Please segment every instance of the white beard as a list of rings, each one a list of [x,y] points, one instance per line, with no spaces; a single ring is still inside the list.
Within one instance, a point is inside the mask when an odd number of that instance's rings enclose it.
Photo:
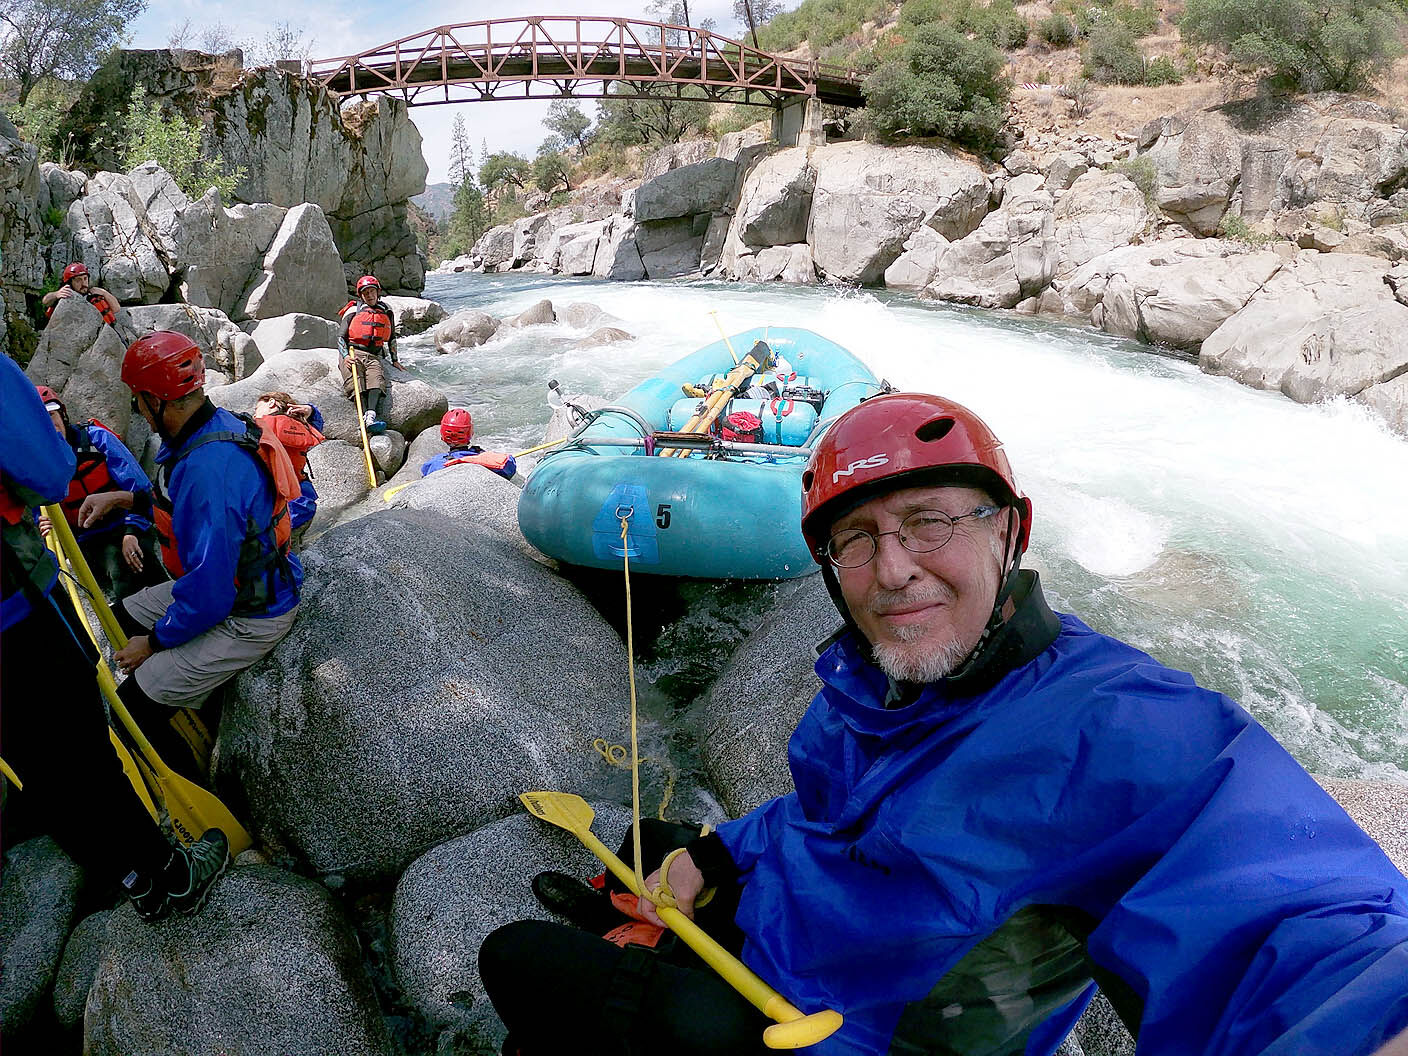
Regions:
[[[903,644],[885,644],[873,646],[872,651],[877,664],[892,680],[919,683],[935,682],[949,675],[958,667],[971,651],[958,641],[952,639],[917,655],[913,647]],[[921,633],[923,628],[903,628]],[[904,633],[895,635],[904,638]]]

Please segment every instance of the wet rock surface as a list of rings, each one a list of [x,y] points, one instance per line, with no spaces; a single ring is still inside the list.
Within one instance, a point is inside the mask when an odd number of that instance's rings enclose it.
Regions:
[[[27,840],[6,853],[0,883],[0,1027],[6,1035],[18,1034],[28,1025],[49,995],[67,939],[76,917],[83,873],[48,836]]]

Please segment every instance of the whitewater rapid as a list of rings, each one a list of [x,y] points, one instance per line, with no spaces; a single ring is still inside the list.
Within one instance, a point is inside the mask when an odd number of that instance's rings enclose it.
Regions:
[[[517,451],[539,442],[548,416],[546,381],[555,377],[566,391],[615,397],[665,364],[719,337],[716,320],[731,333],[767,324],[807,327],[842,343],[895,386],[949,395],[979,412],[1002,438],[1036,513],[1029,564],[1040,569],[1051,602],[1239,700],[1314,772],[1408,782],[1408,445],[1348,400],[1310,407],[1198,372],[1196,364],[1154,353],[1136,343],[1040,321],[916,302],[872,292],[714,283],[599,283],[545,276],[430,276],[425,294],[451,310],[466,306],[508,316],[545,297],[558,305],[587,300],[614,315],[635,340],[578,351],[583,332],[557,326],[529,328],[452,357],[436,356],[428,336],[405,340],[403,354],[416,373],[450,393],[452,405],[469,406],[484,444]]]

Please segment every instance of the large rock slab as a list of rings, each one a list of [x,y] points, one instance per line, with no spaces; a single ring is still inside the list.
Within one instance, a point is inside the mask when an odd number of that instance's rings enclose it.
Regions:
[[[121,435],[126,435],[132,418],[130,391],[121,383],[120,372],[126,346],[113,327],[106,325],[97,310],[83,298],[70,297],[59,301],[40,338],[39,344],[26,372],[35,383],[48,385],[58,393],[74,418],[97,418]]]
[[[381,299],[393,309],[396,320],[396,332],[398,336],[404,336],[422,333],[446,318],[449,314],[440,303],[421,298],[389,295]]]
[[[471,251],[471,257],[478,259],[481,266],[487,271],[496,270],[499,266],[512,263],[515,255],[515,229],[513,224],[503,224],[490,229],[482,236]]]
[[[1195,349],[1222,323],[1244,307],[1250,299],[1284,263],[1280,255],[1269,251],[1252,251],[1243,245],[1224,241],[1183,238],[1149,245],[1124,247],[1098,257],[1077,269],[1061,290],[1067,314],[1088,318],[1094,325],[1110,333],[1139,339],[1174,348]]]
[[[695,274],[699,269],[705,230],[690,217],[639,224],[635,227],[634,243],[637,248],[645,277],[656,280],[680,277]]]
[[[401,467],[406,455],[407,443],[403,435],[393,429],[389,429],[380,435],[369,438],[369,447],[375,468],[379,470],[383,476],[388,478],[395,474]]]
[[[484,312],[472,309],[461,309],[434,327],[433,336],[436,352],[442,354],[451,354],[480,345],[492,338],[499,328],[502,321]]]
[[[70,206],[66,225],[72,236],[75,255],[87,265],[95,283],[107,289],[122,302],[153,303],[164,297],[172,277],[154,242],[145,229],[145,216],[137,213],[137,198],[128,177],[112,173],[101,173],[89,182],[88,193]]]
[[[1154,165],[1159,175],[1158,202],[1164,213],[1200,236],[1213,235],[1226,210],[1242,171],[1243,137],[1220,111],[1205,111],[1163,118],[1161,131],[1145,155]]]
[[[583,595],[525,554],[526,541],[508,534],[518,490],[497,475],[483,473],[471,516],[455,518],[427,510],[396,510],[340,525],[322,536],[302,554],[306,573],[300,619],[270,656],[241,675],[220,727],[220,773],[244,789],[250,819],[261,837],[295,853],[316,874],[387,880],[425,848],[516,812],[515,790],[549,787],[591,794],[595,736],[619,727],[626,694],[624,651],[620,641]]]
[[[304,312],[335,321],[347,301],[347,292],[341,257],[326,218],[316,205],[306,203],[289,209],[262,262],[262,272],[254,277],[236,307],[233,318],[270,319],[293,312]]]
[[[359,440],[327,440],[307,452],[309,471],[319,495],[317,516],[320,524],[330,522],[338,511],[359,502],[367,496],[371,488],[366,469],[364,453]]]
[[[545,246],[554,229],[552,216],[547,212],[517,219],[513,224],[513,249],[512,260],[515,266],[523,266],[538,259],[540,245]]]
[[[1130,243],[1151,225],[1152,218],[1142,192],[1125,175],[1101,170],[1092,170],[1079,177],[1056,205],[1054,234],[1062,252],[1057,272],[1058,278],[1065,279],[1079,267],[1098,256]]]
[[[673,219],[718,211],[729,205],[738,176],[738,163],[726,158],[716,157],[673,169],[642,183],[636,190],[634,201],[634,218],[640,223]]]
[[[86,1004],[106,942],[106,929],[111,910],[103,910],[82,919],[69,936],[55,977],[53,989],[53,1003],[56,1020],[66,1029],[71,1029],[82,1021]]]
[[[843,143],[812,151],[816,177],[807,241],[812,245],[816,268],[824,277],[836,281],[866,284],[878,282],[888,266],[898,257],[905,242],[921,224],[928,224],[949,240],[957,240],[975,229],[987,212],[989,188],[979,167],[940,150],[920,147],[887,148],[865,143]]]
[[[1403,436],[1408,437],[1408,373],[1388,381],[1370,386],[1361,392],[1357,398],[1391,428]]]
[[[48,836],[31,839],[14,847],[5,856],[3,873],[0,877],[0,1027],[7,1036],[20,1033],[48,996],[71,928],[76,916],[83,873]]]
[[[282,352],[292,349],[310,349],[335,347],[338,340],[338,324],[322,317],[300,312],[296,312],[272,318],[259,320],[244,324],[257,345],[263,358],[267,360]]]
[[[553,253],[551,263],[553,270],[566,275],[592,275],[595,265],[595,259],[602,237],[608,233],[610,224],[606,219],[578,224],[568,225],[555,232]]]
[[[594,277],[619,281],[635,281],[647,277],[639,246],[636,241],[637,228],[634,222],[622,215],[615,215],[610,218],[609,226],[603,234],[596,253],[593,271]]]
[[[763,247],[800,243],[806,240],[817,171],[808,163],[806,148],[789,148],[763,158],[749,172],[744,181],[735,215],[736,230],[741,241],[748,246]]]
[[[144,228],[169,268],[176,269],[180,264],[178,246],[181,212],[190,205],[190,200],[166,171],[155,162],[148,161],[128,172],[129,184],[137,213],[146,220]]]
[[[143,924],[129,905],[114,911],[107,926],[107,942],[88,1001],[83,1052],[89,1056],[120,1056],[158,1052],[181,1056],[206,1056],[213,1047],[247,1056],[285,1056],[289,1053],[337,1053],[349,1056],[389,1056],[392,1047],[355,934],[328,891],[320,885],[273,866],[255,865],[232,869],[216,886],[201,913],[191,917],[173,917],[156,926]]]
[[[1302,251],[1283,266],[1243,308],[1220,326],[1202,345],[1199,362],[1205,372],[1226,375],[1253,387],[1277,390],[1303,404],[1337,396],[1356,397],[1368,389],[1408,373],[1408,307],[1397,301],[1383,279],[1388,271],[1388,262],[1370,257]]]
[[[1054,236],[1053,202],[1050,194],[1040,190],[1027,194],[1007,196],[1001,208],[989,214],[973,233],[941,247],[935,256],[932,276],[923,292],[925,297],[990,308],[1010,308],[1045,289],[1055,276],[1061,252]]]
[[[181,303],[132,307],[126,311],[126,324],[120,319],[126,341],[156,330],[167,330],[183,334],[200,346],[206,366],[233,378],[249,377],[263,362],[263,352],[256,341],[251,347],[249,338],[220,310]]]
[[[525,814],[517,814],[438,846],[416,859],[398,881],[391,913],[392,953],[397,977],[409,1002],[436,1027],[450,1028],[498,1048],[504,1030],[481,984],[477,968],[478,951],[485,938],[498,927],[518,919],[556,920],[532,895],[528,882],[536,873],[551,869],[586,878],[601,871],[601,863],[572,836]],[[597,801],[593,829],[613,850],[630,821],[630,809]]]
[[[259,270],[269,248],[280,229],[287,209],[266,203],[224,207],[217,192],[213,189],[179,211],[174,236],[181,299],[191,304],[217,308],[229,316],[236,312],[255,272]]]

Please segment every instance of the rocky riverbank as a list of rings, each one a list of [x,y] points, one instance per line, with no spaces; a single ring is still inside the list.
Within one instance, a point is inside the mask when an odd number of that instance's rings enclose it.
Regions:
[[[736,135],[720,143],[715,156],[670,168],[624,193],[618,213],[585,221],[565,207],[486,232],[469,257],[446,263],[445,270],[525,270],[626,280],[703,276],[747,281],[879,285],[935,300],[1060,318],[1197,356],[1203,369],[1304,402],[1340,398],[1357,401],[1395,430],[1408,436],[1408,185],[1408,133],[1377,105],[1326,95],[1299,101],[1256,100],[1158,119],[1114,142],[1082,135],[1013,152],[997,167],[933,146],[890,148],[855,142],[783,150]]]

